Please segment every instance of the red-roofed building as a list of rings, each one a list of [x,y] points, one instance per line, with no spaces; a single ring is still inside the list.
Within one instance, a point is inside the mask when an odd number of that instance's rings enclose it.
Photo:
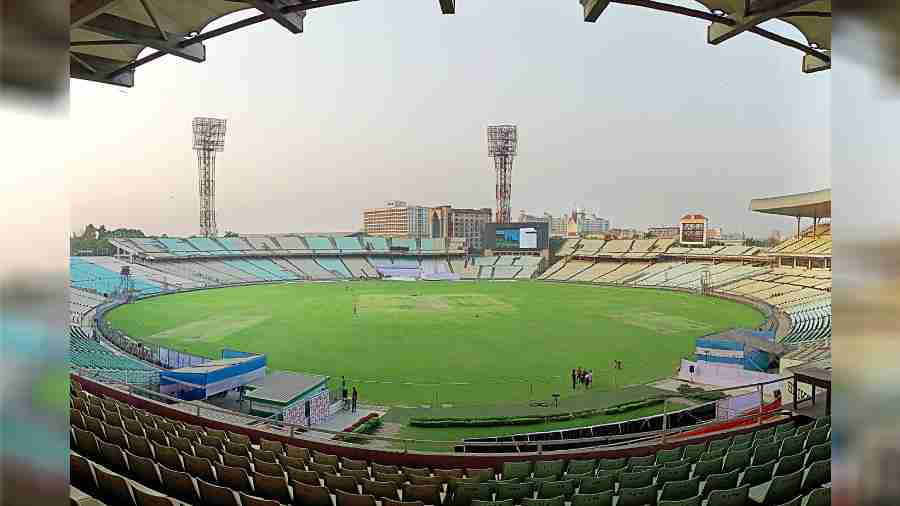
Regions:
[[[708,239],[708,218],[701,214],[686,214],[681,219],[679,223],[680,232],[679,235],[679,242],[684,245],[695,245],[705,247]]]

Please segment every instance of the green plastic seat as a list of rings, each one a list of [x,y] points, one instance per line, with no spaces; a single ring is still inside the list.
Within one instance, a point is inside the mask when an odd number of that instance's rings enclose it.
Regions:
[[[617,469],[613,469],[609,470],[599,469],[597,471],[597,477],[604,476],[611,476],[615,481],[619,481],[621,479],[621,475],[628,471],[628,466]]]
[[[748,442],[752,443],[754,437],[754,433],[748,433],[746,434],[742,434],[734,436],[732,441],[731,448],[733,448],[737,445],[741,445]]]
[[[828,439],[828,435],[829,427],[819,427],[809,431],[805,444],[805,449],[809,449],[813,446],[819,445],[825,443]]]
[[[470,506],[474,500],[487,501],[491,501],[493,494],[490,486],[486,483],[479,483],[477,484],[461,484],[454,490],[449,501],[445,501],[445,506]]]
[[[648,504],[653,505],[657,504],[657,491],[658,489],[655,483],[644,487],[634,488],[620,488],[619,493],[619,499],[616,506],[644,506]]]
[[[729,450],[729,451],[742,450],[749,449],[753,447],[753,440],[745,441],[738,443],[733,443]]]
[[[700,506],[702,501],[700,495],[680,500],[661,500],[658,502],[658,506]]]
[[[645,487],[653,483],[656,472],[652,470],[623,473],[622,474],[619,481],[620,488],[640,488]]]
[[[765,506],[772,506],[784,504],[800,495],[803,476],[803,471],[801,470],[788,475],[775,477],[769,482],[758,485],[751,488],[749,494],[750,499],[757,504]]]
[[[800,434],[787,438],[781,442],[780,453],[780,457],[783,457],[803,453],[806,436],[804,434]]]
[[[769,429],[764,429],[756,431],[755,436],[755,440],[766,439],[774,436],[775,432],[775,428],[767,428]]]
[[[534,465],[533,474],[535,478],[548,477],[552,477],[559,479],[562,475],[565,469],[566,461],[562,460],[553,460],[549,461],[537,461]]]
[[[598,469],[603,470],[618,470],[624,467],[628,464],[628,460],[625,456],[621,458],[607,459],[600,459],[598,463]]]
[[[728,438],[713,440],[709,442],[707,451],[711,452],[719,450],[724,450],[731,446],[732,438]]]
[[[553,498],[536,498],[527,497],[523,498],[522,503],[523,506],[565,506],[565,498],[562,496],[558,496]]]
[[[513,500],[511,499],[492,501],[484,501],[476,499],[472,501],[471,506],[513,506]]]
[[[523,497],[534,497],[534,484],[530,482],[522,482],[518,483],[502,483],[497,486],[496,491],[496,501],[502,501],[508,499],[512,499],[515,504],[521,504]]]
[[[743,470],[750,466],[751,462],[752,448],[748,448],[744,450],[739,450],[731,449],[726,455],[723,465],[722,472],[727,473],[733,470]]]
[[[780,449],[778,444],[772,443],[773,444],[759,445],[754,451],[752,462],[753,467],[770,462],[777,461]]]
[[[682,459],[683,452],[683,448],[676,448],[674,449],[667,449],[659,450],[656,454],[656,464],[665,464],[669,462],[678,461]]]
[[[656,456],[654,453],[654,455],[640,456],[634,456],[629,458],[628,461],[629,468],[634,468],[634,466],[651,466],[655,464]]]
[[[614,475],[604,475],[590,478],[583,478],[578,489],[578,494],[585,495],[589,495],[609,491],[614,491],[616,479]]]
[[[776,465],[774,476],[782,476],[790,474],[804,468],[804,455],[800,454],[796,455],[786,456],[779,459]]]
[[[705,442],[700,444],[696,444],[686,445],[684,448],[684,458],[690,462],[695,463],[700,460],[700,456],[706,451],[706,446]]]
[[[746,469],[741,477],[740,486],[746,485],[755,486],[766,482],[772,479],[772,475],[774,471],[775,461],[771,461],[767,463],[756,466],[752,466]]]
[[[744,506],[747,504],[750,486],[748,484],[737,488],[722,490],[715,490],[710,493],[706,506]]]
[[[831,419],[830,415],[818,419],[816,420],[815,425],[816,428],[825,427],[830,427],[831,423]]]
[[[685,464],[679,467],[675,467],[671,468],[665,467],[659,470],[656,483],[661,486],[672,481],[681,481],[688,480],[691,472],[691,464]]]
[[[525,479],[531,476],[532,462],[524,461],[512,461],[510,462],[504,462],[501,473],[502,480],[517,479]]]
[[[706,478],[701,495],[706,500],[713,491],[720,490],[727,490],[736,488],[738,484],[739,474],[739,470],[734,470],[728,473],[711,474]]]
[[[566,474],[582,474],[590,472],[593,472],[596,467],[597,463],[595,459],[591,459],[587,460],[569,460],[566,470]]]
[[[810,422],[810,423],[800,426],[798,426],[796,431],[796,435],[806,434],[815,427],[815,422]]]
[[[822,460],[829,460],[831,457],[831,443],[824,443],[822,444],[811,447],[806,457],[805,467],[810,467],[812,463]]]
[[[575,480],[565,480],[561,481],[544,482],[540,484],[537,489],[537,498],[542,499],[549,499],[562,496],[567,500],[575,493],[576,485]]]
[[[697,462],[694,468],[693,476],[703,479],[712,474],[717,474],[722,472],[724,458],[720,458],[711,460],[702,460]]]
[[[689,479],[676,481],[668,481],[663,484],[659,500],[678,501],[695,497],[699,497],[700,489],[699,491],[700,478],[693,478]]]
[[[803,493],[810,492],[816,488],[831,482],[831,460],[821,460],[813,463],[807,470],[803,481],[802,488]]]
[[[721,448],[716,450],[704,452],[700,457],[699,461],[708,460],[713,460],[721,458],[724,458],[727,449]]]
[[[573,495],[571,502],[571,506],[613,506],[613,490],[603,492],[583,494],[580,493]]]
[[[805,506],[829,506],[832,504],[831,499],[831,488],[819,488],[812,490],[806,498]]]

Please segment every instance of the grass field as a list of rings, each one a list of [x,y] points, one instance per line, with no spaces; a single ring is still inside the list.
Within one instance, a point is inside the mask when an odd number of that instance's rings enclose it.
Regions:
[[[670,291],[530,282],[368,282],[346,283],[302,283],[217,289],[162,296],[121,307],[108,314],[108,321],[134,338],[216,358],[224,347],[267,354],[270,368],[326,374],[339,381],[341,374],[359,388],[361,402],[406,406],[430,404],[460,406],[548,399],[553,392],[571,395],[570,370],[577,366],[592,368],[597,389],[640,383],[673,374],[680,358],[691,355],[696,336],[737,326],[753,327],[764,319],[756,309],[730,301]],[[612,359],[623,360],[624,369],[613,375],[610,366]]]

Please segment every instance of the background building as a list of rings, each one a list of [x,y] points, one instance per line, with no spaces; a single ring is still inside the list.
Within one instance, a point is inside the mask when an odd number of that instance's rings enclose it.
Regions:
[[[455,208],[449,205],[432,207],[429,211],[431,217],[429,226],[431,238],[466,238],[468,247],[479,250],[484,247],[482,239],[486,224],[492,222],[492,209],[488,208],[473,209]]]
[[[679,242],[684,245],[693,245],[706,246],[708,238],[708,218],[700,214],[687,214],[681,218],[679,225],[680,229]]]
[[[680,227],[676,225],[670,226],[663,226],[649,227],[647,232],[649,236],[660,238],[668,239],[673,238],[678,238],[680,234]]]
[[[430,231],[428,226],[429,208],[424,206],[410,205],[405,201],[393,200],[386,203],[386,207],[367,209],[363,211],[363,230],[366,234],[376,236],[415,238],[425,238],[430,237]]]
[[[599,217],[593,213],[589,213],[584,209],[575,209],[567,213],[561,213],[558,217],[545,212],[542,218],[540,218],[522,213],[521,218],[526,218],[519,221],[544,222],[549,223],[551,236],[556,237],[588,236],[605,234],[609,232],[610,228],[609,220]]]

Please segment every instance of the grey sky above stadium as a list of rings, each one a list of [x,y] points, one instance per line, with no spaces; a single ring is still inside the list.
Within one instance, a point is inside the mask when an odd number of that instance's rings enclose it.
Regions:
[[[610,219],[615,228],[674,224],[686,212],[702,212],[727,231],[763,235],[774,229],[791,230],[791,220],[748,212],[750,198],[830,187],[830,72],[802,74],[797,52],[745,33],[716,47],[706,44],[706,23],[661,13],[615,5],[595,23],[583,23],[579,3],[502,0],[466,3],[452,16],[441,16],[433,1],[367,0],[308,13],[304,34],[295,37],[273,22],[262,23],[207,42],[207,62],[199,64],[170,57],[139,68],[135,88],[127,90],[72,80],[69,128],[73,149],[68,166],[72,230],[89,223],[136,227],[153,234],[187,235],[198,231],[197,173],[189,126],[194,115],[229,119],[225,151],[217,157],[217,201],[219,229],[243,233],[349,231],[359,228],[361,210],[395,198],[425,205],[450,204],[461,207],[494,207],[493,176],[484,138],[487,123],[517,123],[520,151],[513,172],[513,215],[584,207]],[[794,28],[776,21],[765,24],[772,31],[794,34]],[[243,12],[216,23],[213,27],[250,14]]]

